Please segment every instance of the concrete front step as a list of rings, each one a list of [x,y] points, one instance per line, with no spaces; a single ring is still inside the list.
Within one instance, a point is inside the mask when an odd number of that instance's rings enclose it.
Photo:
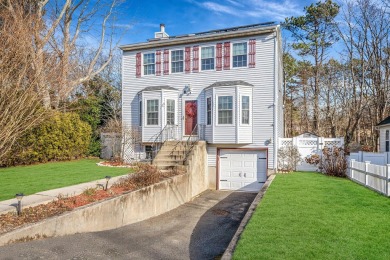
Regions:
[[[158,169],[163,170],[171,170],[176,169],[182,171],[186,171],[186,167],[185,165],[181,165],[165,164],[158,164],[160,165],[155,165]]]

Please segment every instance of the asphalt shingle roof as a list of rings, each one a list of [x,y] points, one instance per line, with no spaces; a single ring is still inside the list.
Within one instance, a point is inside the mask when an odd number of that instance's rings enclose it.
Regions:
[[[385,125],[390,124],[390,116],[387,117],[387,118],[380,122],[377,126]]]

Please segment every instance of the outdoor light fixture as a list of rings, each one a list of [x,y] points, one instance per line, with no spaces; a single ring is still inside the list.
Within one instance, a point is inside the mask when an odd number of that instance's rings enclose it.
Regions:
[[[21,204],[21,200],[23,199],[24,195],[23,193],[19,193],[15,195],[15,197],[18,201],[17,208],[17,215],[20,216],[22,211]]]
[[[183,93],[187,95],[191,94],[191,90],[192,92],[191,87],[189,84],[187,86],[186,84],[183,90]]]
[[[105,189],[107,192],[108,184],[108,183],[111,178],[111,176],[107,176],[105,177],[106,181]]]

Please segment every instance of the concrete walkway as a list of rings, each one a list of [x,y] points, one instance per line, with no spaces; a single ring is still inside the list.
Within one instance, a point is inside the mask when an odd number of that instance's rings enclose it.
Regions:
[[[45,239],[0,247],[0,259],[125,259],[217,259],[222,255],[236,231],[249,206],[257,194],[251,193],[224,191],[206,191],[192,201],[162,215],[140,222],[117,229],[106,231],[73,235],[69,236]]]
[[[106,181],[105,179],[102,179],[89,182],[71,186],[36,193],[36,194],[25,196],[22,200],[22,207],[26,207],[33,206],[41,204],[45,204],[57,199],[59,195],[69,196],[81,194],[84,191],[89,188],[96,188],[98,184],[105,185]],[[0,214],[6,213],[10,211],[16,211],[17,200],[15,199],[4,200],[6,201],[0,201]],[[109,187],[117,181],[122,177],[126,176],[128,175],[121,175],[123,176],[112,177],[109,182],[108,187]]]

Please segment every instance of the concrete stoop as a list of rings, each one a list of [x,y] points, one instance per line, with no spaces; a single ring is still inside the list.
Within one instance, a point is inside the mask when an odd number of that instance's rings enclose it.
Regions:
[[[188,144],[183,141],[165,141],[152,163],[160,170],[173,170],[186,171],[187,167],[187,163],[185,161],[185,156],[188,149]]]

